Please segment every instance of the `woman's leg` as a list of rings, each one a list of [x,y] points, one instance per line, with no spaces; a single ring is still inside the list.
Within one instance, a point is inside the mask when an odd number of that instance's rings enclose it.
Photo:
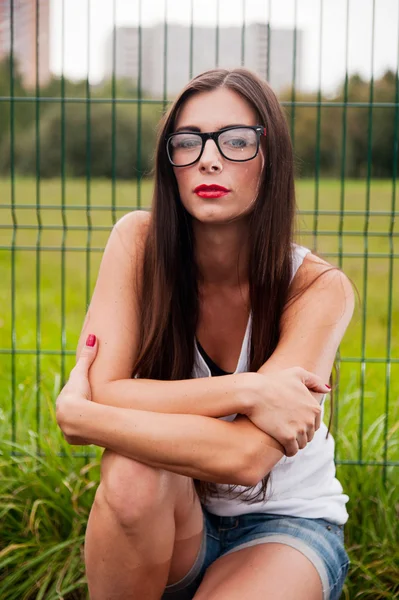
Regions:
[[[101,467],[101,480],[90,515],[86,534],[85,553],[86,570],[91,600],[159,600],[166,585],[178,581],[189,571],[195,560],[201,544],[203,524],[202,508],[195,492],[192,479],[163,470],[153,468],[105,450]]]
[[[315,567],[301,552],[289,546],[277,543],[266,543],[239,550],[219,558],[209,567],[197,592],[194,596],[195,600],[239,600],[249,598],[253,600],[322,600],[323,596],[321,580]]]

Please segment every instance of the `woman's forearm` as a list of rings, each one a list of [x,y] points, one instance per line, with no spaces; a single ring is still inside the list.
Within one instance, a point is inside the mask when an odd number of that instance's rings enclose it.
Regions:
[[[256,434],[248,438],[248,432],[237,424],[207,417],[191,415],[173,415],[118,408],[87,402],[59,418],[59,424],[67,436],[83,438],[92,443],[152,466],[206,481],[246,485],[253,485],[257,475],[254,470],[254,465],[259,456],[259,441]],[[276,444],[274,440],[259,430],[259,434],[264,442],[263,469],[271,460],[270,469],[281,455],[276,455]]]
[[[242,373],[220,377],[210,377],[194,379],[173,381],[163,381],[144,379],[126,379],[113,381],[96,385],[96,382],[91,382],[92,388],[92,398],[97,403],[110,406],[162,413],[199,415],[213,417],[220,417],[238,413],[247,415],[256,400],[256,387],[259,383],[259,374],[253,373]]]

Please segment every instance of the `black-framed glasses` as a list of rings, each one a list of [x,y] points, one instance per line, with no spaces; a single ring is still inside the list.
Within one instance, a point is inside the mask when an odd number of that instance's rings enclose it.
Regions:
[[[191,165],[199,160],[204,150],[205,144],[208,139],[212,139],[215,143],[222,156],[228,160],[236,162],[244,162],[254,159],[259,152],[260,140],[260,135],[266,135],[266,129],[262,126],[258,125],[254,126],[238,126],[227,127],[215,132],[202,133],[190,131],[182,131],[170,134],[166,138],[166,147],[169,160],[172,165],[176,167],[183,167]]]

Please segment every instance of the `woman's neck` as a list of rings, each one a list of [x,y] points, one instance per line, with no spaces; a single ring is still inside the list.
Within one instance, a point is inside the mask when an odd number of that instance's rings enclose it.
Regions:
[[[202,284],[232,287],[248,283],[248,243],[247,238],[248,232],[247,223],[239,222],[227,224],[206,224],[195,222],[193,226],[195,239],[195,251]]]

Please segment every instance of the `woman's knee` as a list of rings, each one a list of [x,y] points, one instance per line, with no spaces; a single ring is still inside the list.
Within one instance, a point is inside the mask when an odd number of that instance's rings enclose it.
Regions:
[[[171,474],[164,470],[151,467],[139,462],[106,450],[102,458],[101,471],[101,479],[95,501],[98,507],[110,510],[121,526],[130,527],[142,524],[162,508],[166,510],[169,502],[173,511],[173,495],[169,480]]]

